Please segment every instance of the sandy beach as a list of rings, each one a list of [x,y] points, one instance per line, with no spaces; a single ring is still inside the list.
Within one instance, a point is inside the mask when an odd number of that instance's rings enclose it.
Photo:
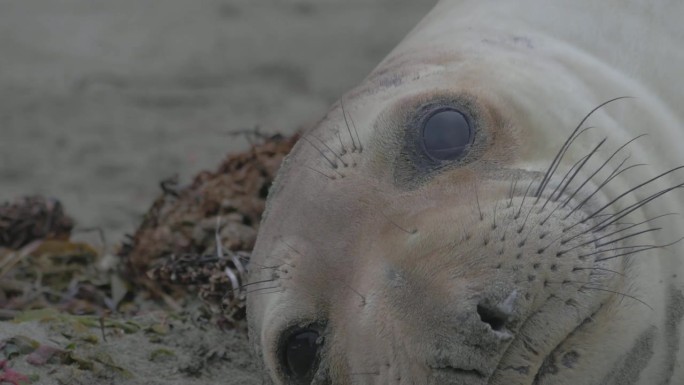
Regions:
[[[202,169],[213,169],[226,154],[247,147],[246,139],[229,133],[259,127],[265,132],[291,132],[315,122],[336,99],[364,78],[431,7],[435,0],[330,0],[306,1],[248,0],[219,1],[215,0],[127,0],[105,1],[77,0],[8,0],[0,2],[0,109],[0,201],[27,194],[44,194],[61,200],[80,228],[103,227],[110,245],[115,245],[124,233],[132,232],[159,189],[159,180],[178,174],[183,182]]]

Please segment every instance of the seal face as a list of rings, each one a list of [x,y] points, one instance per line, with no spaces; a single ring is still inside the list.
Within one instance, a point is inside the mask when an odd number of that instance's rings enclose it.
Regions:
[[[683,118],[648,89],[680,97],[677,102],[684,104],[684,95],[648,76],[626,77],[631,62],[618,66],[601,46],[573,35],[573,23],[544,28],[549,15],[525,16],[512,4],[503,12],[487,2],[463,3],[445,1],[359,86],[343,98],[293,149],[273,186],[252,258],[247,296],[250,339],[274,384],[466,384],[470,385],[673,384],[684,382],[682,320],[684,316],[684,250],[679,242],[684,226],[681,216],[684,158],[676,144],[684,142]],[[563,3],[545,11],[563,16],[573,6]],[[610,97],[632,93],[640,99]]]

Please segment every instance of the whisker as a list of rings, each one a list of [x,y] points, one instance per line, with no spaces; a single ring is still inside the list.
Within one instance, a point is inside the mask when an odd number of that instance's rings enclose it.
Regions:
[[[409,230],[401,226],[393,220],[386,215],[382,210],[378,210],[383,217],[389,222],[397,228],[402,231],[408,234],[414,234],[418,231],[415,229]]]
[[[539,212],[543,211],[546,206],[551,199],[561,187],[563,184],[569,177],[573,170],[579,166],[586,158],[587,160],[589,155],[586,155],[572,165],[570,168],[564,175],[560,182],[555,188],[548,196],[544,204],[540,209]]]
[[[599,244],[596,245],[597,249],[598,248],[618,242],[638,236],[644,234],[661,230],[663,228],[650,228],[652,229],[648,229],[634,233],[629,234],[622,237]]]
[[[618,221],[626,216],[658,198],[674,190],[684,187],[684,183],[666,189],[654,194],[631,205],[624,209],[619,211],[612,216],[600,222],[595,226],[586,231],[595,231],[593,232],[601,231],[607,227]],[[600,228],[596,228],[600,226]]]
[[[479,200],[479,196],[477,186],[475,186],[475,194],[478,211],[480,219],[480,221],[482,221],[484,217],[482,212]]]
[[[304,166],[311,171],[312,171],[325,177],[330,180],[335,180],[338,179],[334,176],[330,176],[319,170],[313,168],[307,165]],[[340,175],[342,175],[341,173]]]
[[[341,98],[340,103],[342,112],[345,123],[347,129],[352,142],[352,153],[356,152],[357,148],[355,140],[353,135],[352,134],[350,126],[348,121],[347,114],[345,109],[343,100]]]
[[[305,136],[302,136],[302,139],[309,143],[312,147],[318,151],[321,156],[328,162],[333,169],[337,169],[338,167],[337,163],[327,157],[324,152],[319,148],[310,140]]]
[[[613,152],[611,156],[599,167],[588,177],[586,179],[565,201],[562,206],[565,207],[583,187],[599,173],[617,154],[630,144],[635,141],[647,135],[648,134],[642,134],[628,141]],[[619,165],[621,166],[627,159],[627,158]]]
[[[621,169],[630,157],[631,156],[627,156],[604,180],[599,186],[595,188],[593,192],[590,194],[581,202],[576,206],[566,215],[565,219],[571,215],[577,210],[582,207],[590,200],[606,185],[611,181],[621,174],[631,169],[647,165],[645,164],[637,164],[629,166],[623,169]]]
[[[348,152],[347,151],[341,138],[340,130],[338,128],[336,131],[336,134],[338,138],[339,144],[340,142],[341,151],[340,155],[344,155]]]
[[[593,270],[604,271],[612,273],[625,277],[625,274],[622,273],[614,270],[604,268],[596,267],[576,267],[571,271],[589,270]]]
[[[525,200],[528,196],[528,194],[533,183],[534,183],[535,179],[531,180],[522,199],[518,210],[514,218],[516,220],[518,219],[521,213],[522,208],[524,204]]]
[[[592,285],[594,283],[588,283],[586,284],[580,288],[580,290],[585,289],[595,290],[600,291],[612,293],[618,295],[619,295],[625,298],[629,298],[638,302],[649,308],[649,309],[653,311],[654,310],[652,307],[642,300],[635,296],[631,295],[621,292],[613,290],[603,288],[595,287],[588,286],[588,285]],[[579,283],[581,282],[576,282]]]
[[[684,168],[684,166],[678,166],[660,174],[628,190],[612,200],[597,210],[584,220],[585,221],[591,218],[596,214],[601,212],[615,203],[624,197],[629,195],[636,190],[649,184],[659,179],[676,171]]]
[[[580,122],[573,131],[556,155],[553,161],[546,172],[538,189],[535,195],[538,199],[541,196],[548,182],[555,172],[561,160],[566,153],[568,148],[572,143],[581,133],[577,134],[585,122],[599,109],[608,104],[618,100],[629,98],[628,96],[623,96],[612,99],[600,104],[588,113]]]
[[[633,254],[640,252],[656,249],[665,248],[671,246],[684,240],[684,236],[682,238],[670,243],[662,245],[643,246],[645,248],[631,252],[627,252],[622,254],[615,255],[608,257],[596,259],[597,260],[594,262],[598,262],[616,258]]]
[[[622,232],[641,225],[658,219],[664,217],[672,215],[676,215],[676,213],[666,213],[668,214],[663,214],[643,221],[635,224],[629,224],[629,226],[615,231],[607,234],[600,237],[575,246],[567,250],[563,251],[563,253],[570,251],[579,247],[585,246],[589,244]],[[564,244],[568,242],[566,241],[561,243]]]
[[[509,201],[507,207],[508,208],[512,207],[512,203],[514,195],[514,192],[517,186],[517,183],[520,177],[516,175],[511,181],[511,185],[509,189]]]
[[[584,259],[587,257],[599,254],[607,253],[608,252],[621,250],[630,249],[643,248],[644,250],[654,248],[659,246],[655,245],[631,245],[629,246],[620,246],[607,249],[597,250],[593,252],[577,256],[578,259]],[[632,251],[638,252],[638,250],[634,250]],[[599,261],[602,259],[598,259],[595,261]],[[561,253],[559,252],[557,255]]]
[[[543,179],[535,195],[539,199],[550,180],[553,175],[556,171],[559,166],[561,161],[568,149],[571,144],[581,135],[593,127],[589,127],[585,128],[578,132],[581,126],[577,126],[575,130],[571,134],[561,148],[557,154],[549,168],[545,174]]]
[[[257,289],[250,291],[248,291],[244,294],[249,295],[253,294],[256,295],[263,295],[279,293],[284,291],[282,287],[277,286],[273,286],[275,287],[269,287]],[[272,290],[273,291],[266,291],[268,290]],[[277,290],[273,290],[274,289],[279,289]]]
[[[526,215],[522,225],[518,228],[517,232],[520,234],[524,229],[531,213],[534,208],[534,206],[532,206],[528,211],[527,215]],[[529,236],[530,231],[535,227],[531,227],[527,235]],[[527,239],[527,236],[524,238]]]
[[[327,143],[316,136],[312,135],[310,135],[316,139],[324,146],[337,158],[338,158],[344,167],[348,167],[348,164],[344,161],[342,157],[335,152]]]
[[[363,151],[363,144],[361,141],[358,131],[351,113],[349,113],[349,119],[351,122],[359,144],[359,153],[362,153]]]
[[[568,186],[574,179],[578,173],[586,164],[591,158],[607,140],[607,137],[598,143],[592,151],[586,156],[584,160],[580,165],[574,172],[572,176],[567,181],[564,186],[561,190],[556,196],[555,200],[558,200],[566,190]]]
[[[605,288],[600,283],[594,282],[586,282],[569,280],[565,280],[562,282],[546,282],[552,284],[561,284],[559,285],[574,284],[581,285],[581,287],[577,290],[582,291],[585,289],[601,291],[619,295],[623,297],[632,299],[642,304],[652,310],[654,309],[645,302],[637,297],[629,294],[614,290]]]
[[[244,289],[244,288],[252,286],[266,283],[270,283],[275,281],[278,280],[274,278],[272,279],[263,280],[251,282],[241,285],[241,288]]]
[[[567,186],[570,182],[575,176],[579,170],[593,154],[593,152],[582,158],[573,165],[568,171],[556,188],[547,198],[544,205],[539,212],[542,212],[546,205],[561,185],[563,185],[566,179],[576,166],[578,167],[576,171],[570,179],[568,179],[568,182],[558,194],[556,197],[555,202],[560,197]],[[559,203],[538,225],[544,225],[548,219],[552,217],[555,212],[563,206]],[[605,139],[598,145],[600,146],[605,140]],[[599,148],[597,147],[594,151]]]

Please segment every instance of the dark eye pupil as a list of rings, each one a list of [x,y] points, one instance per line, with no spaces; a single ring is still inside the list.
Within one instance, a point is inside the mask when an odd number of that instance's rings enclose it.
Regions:
[[[292,377],[305,383],[309,381],[315,372],[314,370],[318,363],[319,333],[313,330],[305,329],[290,336],[285,347],[284,355],[286,367]]]
[[[422,138],[425,150],[428,155],[434,159],[439,160],[454,160],[463,156],[468,146],[471,142],[472,132],[470,125],[464,115],[457,111],[453,110],[444,110],[436,113],[428,118],[423,127]]]

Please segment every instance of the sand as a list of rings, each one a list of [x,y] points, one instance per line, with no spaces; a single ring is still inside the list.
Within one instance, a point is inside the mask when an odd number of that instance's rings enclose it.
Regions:
[[[32,385],[203,385],[211,384],[232,385],[256,385],[264,383],[264,373],[260,371],[248,348],[246,332],[237,330],[220,331],[212,325],[185,318],[170,318],[163,311],[124,321],[108,319],[104,331],[97,326],[97,321],[87,317],[44,317],[31,321],[17,324],[6,322],[0,324],[0,354],[7,354],[7,350],[22,351],[12,356],[9,364],[10,370],[29,378]],[[47,357],[46,353],[38,354],[37,345],[44,351],[55,351],[46,363],[36,362]],[[0,380],[4,372],[0,371]]]
[[[434,4],[435,0],[231,0],[3,0],[0,7],[0,201],[27,194],[43,194],[59,198],[77,222],[77,235],[97,244],[96,235],[78,231],[94,227],[104,229],[109,249],[113,249],[125,233],[132,233],[159,190],[159,180],[177,174],[183,182],[202,169],[213,169],[226,154],[248,147],[245,139],[229,133],[259,127],[265,132],[291,133],[316,121],[345,91],[362,80]],[[82,381],[107,384],[239,384],[262,383],[263,376],[252,362],[244,333],[219,331],[185,322],[162,340],[164,348],[175,349],[177,358],[152,362],[149,341],[135,334],[100,342],[96,348],[128,359],[118,364],[136,373],[134,378],[112,375]],[[32,322],[18,325],[0,324],[0,339],[22,334],[65,346],[66,342],[42,325]],[[60,370],[31,366],[18,359],[12,362],[16,370],[35,374],[35,384],[76,383]],[[224,352],[218,359],[208,353],[214,348]],[[65,382],[58,381],[58,373],[67,376]],[[194,373],[179,369],[198,367]]]
[[[178,173],[183,181],[200,170],[215,167],[224,154],[247,147],[246,139],[228,133],[260,126],[266,132],[279,131],[287,133],[314,123],[345,91],[362,80],[429,9],[435,0],[319,0],[310,2],[281,0],[166,0],[162,2],[154,0],[7,0],[0,2],[0,179],[0,201],[19,195],[38,193],[60,198],[81,227],[104,227],[110,243],[116,242],[125,232],[131,232],[159,189],[158,181]]]

